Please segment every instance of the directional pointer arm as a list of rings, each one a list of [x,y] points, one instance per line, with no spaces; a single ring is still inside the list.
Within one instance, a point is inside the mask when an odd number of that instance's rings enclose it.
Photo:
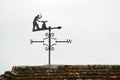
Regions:
[[[45,41],[33,41],[31,38],[30,42],[31,44],[34,43],[43,43]]]
[[[73,41],[69,39],[65,40],[67,41],[55,41],[58,43],[71,43]]]

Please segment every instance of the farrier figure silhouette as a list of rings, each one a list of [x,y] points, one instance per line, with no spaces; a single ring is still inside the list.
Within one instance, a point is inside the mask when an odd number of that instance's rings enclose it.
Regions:
[[[36,31],[40,29],[38,23],[36,22],[40,22],[39,19],[43,17],[42,16],[41,14],[39,15],[38,15],[34,18],[33,23],[33,31]]]

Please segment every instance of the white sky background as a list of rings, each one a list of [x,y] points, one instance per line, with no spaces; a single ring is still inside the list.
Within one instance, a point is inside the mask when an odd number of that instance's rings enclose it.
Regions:
[[[30,44],[30,39],[37,40],[41,40],[46,37],[45,36],[44,34],[48,31],[36,32],[32,32],[32,22],[34,18],[37,14],[41,13],[44,16],[40,19],[43,20],[48,20],[47,27],[50,26],[62,26],[62,30],[53,30],[56,39],[61,40],[72,39],[72,44],[59,44],[54,46],[55,48],[51,55],[52,57],[52,64],[76,64],[80,65],[87,64],[120,64],[120,10],[120,0],[0,0],[0,74],[4,73],[7,70],[11,70],[12,66],[25,65],[36,65],[36,66],[40,65],[44,65],[48,63],[48,53],[44,48],[46,47],[41,44]]]

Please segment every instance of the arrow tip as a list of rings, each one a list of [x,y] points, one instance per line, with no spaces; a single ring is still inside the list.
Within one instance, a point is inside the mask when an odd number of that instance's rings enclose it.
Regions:
[[[58,25],[58,29],[61,29],[63,27],[59,26]]]

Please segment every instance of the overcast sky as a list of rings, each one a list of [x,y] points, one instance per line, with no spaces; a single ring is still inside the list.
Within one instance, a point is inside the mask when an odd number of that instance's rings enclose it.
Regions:
[[[48,31],[36,32],[32,32],[32,22],[35,16],[40,13],[44,16],[40,19],[43,20],[48,20],[47,24],[47,28],[49,26],[62,26],[62,30],[54,30],[51,32],[55,33],[55,38],[57,38],[57,40],[61,40],[72,39],[72,43],[70,44],[58,44],[54,46],[55,50],[51,52],[52,60],[52,64],[69,64],[73,65],[76,64],[80,65],[95,64],[120,64],[120,0],[0,0],[0,74],[4,73],[7,70],[11,70],[13,65],[14,66],[25,65],[29,66],[29,65],[33,66],[44,65],[48,63],[48,52],[43,49],[47,46],[42,46],[44,45],[39,43],[37,44],[30,44],[30,39],[37,40],[41,40],[46,37],[45,36],[44,34]],[[39,24],[40,26],[41,28],[41,24]]]

